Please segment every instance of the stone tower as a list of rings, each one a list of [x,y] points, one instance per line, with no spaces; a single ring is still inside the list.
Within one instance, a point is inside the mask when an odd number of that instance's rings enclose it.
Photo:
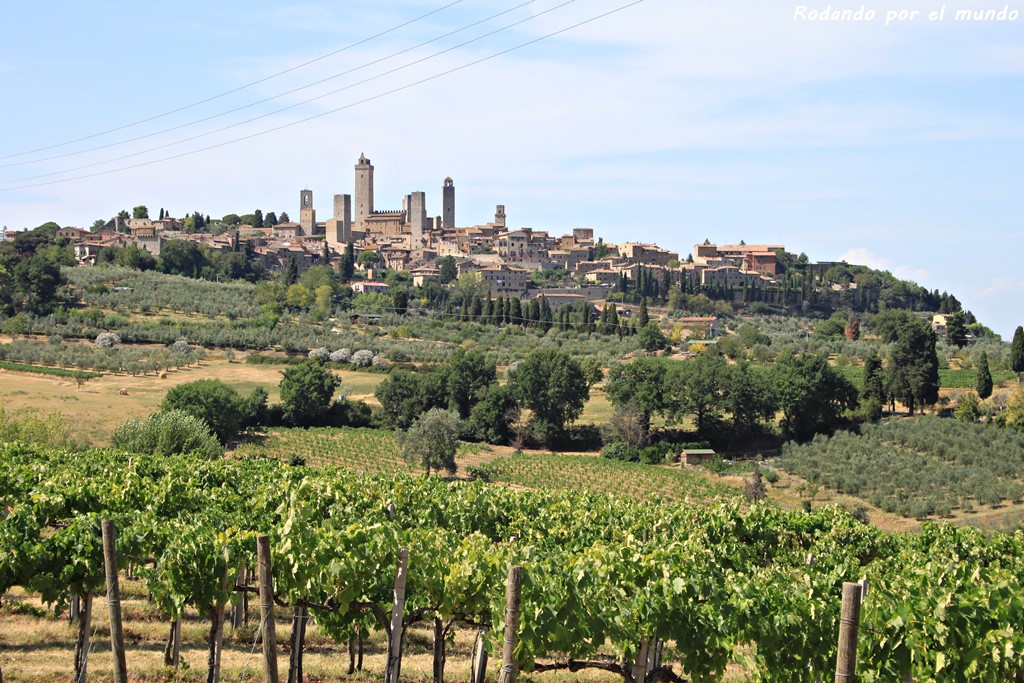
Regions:
[[[340,245],[347,244],[352,241],[352,195],[335,194],[334,199],[334,206],[333,217],[326,223],[326,239],[329,245],[337,247],[340,252]]]
[[[451,229],[455,228],[455,187],[451,177],[446,177],[443,184],[442,193],[442,227],[446,229]]]
[[[355,167],[355,227],[362,229],[365,221],[373,212],[374,195],[373,184],[373,175],[374,167],[362,153]]]
[[[300,192],[300,200],[299,223],[302,230],[306,235],[311,235],[315,233],[316,223],[315,210],[313,207],[313,194],[311,190],[305,189]]]
[[[505,209],[504,205],[496,205],[495,224],[499,226],[506,227],[506,218]]]
[[[425,192],[417,191],[410,194],[408,210],[411,239],[410,249],[417,249],[423,247],[423,233],[427,223],[426,202],[426,197]]]

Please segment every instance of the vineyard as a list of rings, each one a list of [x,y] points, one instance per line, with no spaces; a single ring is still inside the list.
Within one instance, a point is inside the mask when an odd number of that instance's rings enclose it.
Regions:
[[[782,464],[786,469],[810,481],[816,481],[836,491],[857,496],[886,511],[909,517],[948,516],[955,508],[970,511],[977,505],[992,506],[1010,501],[1018,504],[1024,497],[1024,434],[1011,430],[932,417],[921,417],[911,420],[891,420],[875,425],[863,425],[860,435],[842,431],[830,437],[819,436],[806,445],[789,443],[784,447]]]
[[[98,373],[50,367],[38,366],[29,364],[6,361],[0,361],[0,370],[5,370],[19,372],[24,372],[80,380],[94,379],[103,375]]]
[[[737,489],[679,468],[655,467],[595,457],[532,453],[516,453],[497,457],[473,469],[473,474],[487,481],[500,482],[531,488],[574,491],[587,491],[652,501],[659,498],[679,502],[724,501],[737,498],[741,492]]]
[[[273,428],[259,441],[241,444],[235,451],[235,457],[246,458],[269,458],[286,462],[299,461],[310,467],[340,467],[356,473],[380,473],[413,472],[412,468],[400,457],[400,447],[393,431],[383,429],[342,427],[338,428]],[[479,451],[484,446],[462,442],[459,447],[457,461],[465,455]]]
[[[706,507],[664,502],[656,505],[613,496],[557,491],[520,491],[485,484],[420,477],[360,475],[341,469],[292,467],[267,459],[203,461],[189,457],[157,458],[108,452],[66,453],[8,444],[0,447],[0,507],[0,594],[18,586],[57,610],[66,610],[73,597],[80,608],[78,653],[66,652],[67,675],[80,675],[94,626],[89,623],[91,596],[99,595],[105,577],[100,519],[114,520],[118,566],[142,576],[154,619],[162,613],[169,635],[167,661],[175,662],[176,624],[199,613],[208,619],[209,681],[218,681],[223,650],[251,646],[225,636],[227,611],[251,592],[256,566],[267,568],[278,608],[295,614],[289,671],[301,670],[305,613],[315,620],[318,636],[343,645],[370,631],[392,634],[418,623],[434,624],[435,643],[408,640],[402,650],[430,649],[443,677],[445,643],[453,629],[483,632],[489,651],[500,652],[505,619],[505,585],[510,565],[523,566],[516,664],[540,681],[547,671],[596,669],[630,683],[640,683],[630,664],[649,643],[663,643],[661,668],[654,668],[647,681],[681,675],[695,681],[720,681],[727,668],[753,680],[788,682],[830,678],[835,663],[842,583],[866,577],[871,588],[861,613],[859,681],[1013,681],[1024,675],[1024,636],[1017,626],[1024,606],[1024,533],[983,535],[975,530],[929,523],[916,535],[887,535],[833,508],[794,513],[760,505],[743,513],[735,503]],[[19,667],[30,652],[2,650],[6,675],[24,681]],[[397,588],[395,569],[407,549],[403,605],[389,618]],[[257,536],[268,535],[266,563],[256,565]],[[126,660],[129,673],[142,653],[129,641]]]

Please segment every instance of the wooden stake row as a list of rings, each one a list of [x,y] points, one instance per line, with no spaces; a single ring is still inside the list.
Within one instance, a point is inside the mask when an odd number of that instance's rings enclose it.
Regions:
[[[260,627],[264,664],[264,683],[279,683],[274,608],[274,602],[270,540],[268,536],[258,536],[257,541],[258,571],[258,588],[260,600]],[[121,616],[116,550],[116,531],[112,520],[103,520],[102,528],[105,574],[113,656],[115,683],[127,683],[127,672]],[[849,683],[855,679],[857,642],[861,603],[867,585],[863,581],[858,583],[844,583],[835,679],[835,683]],[[508,572],[502,662],[498,683],[517,683],[518,673],[515,656],[518,643],[522,582],[522,566],[512,566]],[[403,548],[399,553],[389,634],[389,644],[385,683],[400,683],[404,608],[409,552]],[[660,665],[660,641],[654,638],[640,643],[631,673],[634,683],[644,683],[648,674]],[[475,683],[482,683],[487,661],[482,635],[478,639],[471,668],[471,680]],[[76,653],[76,683],[85,683],[88,640]],[[91,596],[87,596],[82,607],[76,606],[76,614],[87,626],[91,619]],[[291,666],[288,683],[301,683],[301,667]],[[220,650],[218,646],[211,668],[216,682],[219,666]],[[306,608],[295,608],[294,618],[306,622]],[[179,638],[175,638],[174,657],[176,661]],[[221,629],[224,621],[223,606],[219,615]],[[304,627],[297,630],[301,639]],[[292,645],[301,649],[301,641]],[[178,621],[171,628],[181,628]]]

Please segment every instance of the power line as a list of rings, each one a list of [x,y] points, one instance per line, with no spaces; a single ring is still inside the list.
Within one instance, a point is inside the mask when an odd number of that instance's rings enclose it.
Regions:
[[[157,115],[100,132],[72,140],[18,153],[0,156],[0,160],[22,156],[61,147],[91,139],[136,126],[193,108],[265,82],[323,60],[393,32],[431,16],[462,2],[464,0],[455,0],[448,4],[376,34],[308,61],[232,89]]]
[[[494,30],[472,39],[378,74],[342,87],[275,110],[264,114],[208,131],[136,152],[67,169],[5,181],[3,184],[8,184],[55,176],[95,167],[140,156],[203,138],[267,118],[331,96],[409,68],[465,46],[510,29],[518,25],[537,18],[574,2],[576,0],[566,0],[560,4],[532,16]],[[262,101],[265,102],[317,84],[317,82]],[[255,105],[247,105],[228,112],[238,111]],[[155,133],[135,139],[141,139],[159,134]],[[400,54],[416,48],[410,48],[395,54]],[[359,67],[344,73],[350,73],[364,67]],[[218,114],[202,120],[217,118]],[[175,128],[182,128],[191,124],[184,124]],[[460,29],[449,34],[457,33],[466,29]],[[365,66],[387,59],[383,58]],[[323,82],[335,77],[330,77],[319,82]],[[536,0],[528,0],[524,5]],[[435,42],[438,38],[425,43]],[[513,8],[501,14],[517,9]],[[107,145],[103,147],[115,146]]]
[[[189,127],[276,100],[358,71],[420,48],[487,22],[533,3],[538,0],[528,0],[508,9],[413,46],[318,80],[299,87],[272,95],[260,100],[215,114],[167,128],[142,135],[84,149],[30,160],[4,164],[0,164],[0,168],[10,168],[75,156],[130,143]],[[134,154],[115,158],[105,161],[47,174],[28,177],[5,182],[18,182],[71,172],[135,156],[163,148],[159,147]],[[301,105],[332,94],[335,94],[341,90],[336,90],[315,98],[301,102],[288,108]],[[394,72],[390,71],[349,86],[353,87],[384,76]],[[232,127],[248,123],[256,119],[236,123]],[[226,129],[222,128],[205,134],[206,136]],[[283,109],[264,115],[269,116],[285,110]],[[178,142],[186,142],[197,138],[193,137]],[[452,49],[464,46],[466,42]]]
[[[401,92],[505,55],[609,16],[639,4],[645,0],[633,0],[633,1],[564,28],[481,58],[466,63],[439,73],[357,101],[301,119],[230,140],[189,151],[140,163],[59,180],[0,188],[0,192],[41,187],[106,175],[156,164],[227,146],[289,128],[305,123]]]

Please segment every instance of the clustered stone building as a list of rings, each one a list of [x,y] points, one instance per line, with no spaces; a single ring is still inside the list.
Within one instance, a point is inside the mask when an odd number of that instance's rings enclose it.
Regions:
[[[509,229],[505,205],[497,205],[493,221],[469,226],[456,225],[456,185],[450,176],[441,183],[441,214],[428,217],[426,192],[413,191],[403,197],[400,209],[380,209],[375,202],[373,164],[362,154],[354,167],[354,194],[334,194],[330,219],[318,222],[312,189],[299,191],[299,222],[285,222],[266,229],[244,225],[216,237],[205,233],[185,234],[176,218],[113,220],[102,232],[68,235],[76,244],[76,255],[82,263],[92,263],[100,248],[133,243],[159,256],[162,242],[176,238],[203,242],[215,251],[229,251],[238,240],[250,241],[263,264],[270,269],[284,267],[293,256],[301,271],[320,262],[326,241],[329,255],[340,255],[351,244],[357,254],[365,250],[376,251],[385,268],[409,271],[416,285],[438,277],[437,259],[449,256],[456,258],[459,274],[475,270],[495,295],[528,295],[530,272],[563,268],[593,286],[563,296],[602,299],[624,276],[635,280],[641,267],[657,272],[666,269],[676,271],[693,286],[762,287],[772,284],[778,270],[777,253],[784,245],[732,245],[696,244],[690,257],[680,261],[679,254],[648,243],[603,244],[603,258],[595,258],[596,243],[593,228],[576,228],[569,234],[558,236],[528,227]]]

